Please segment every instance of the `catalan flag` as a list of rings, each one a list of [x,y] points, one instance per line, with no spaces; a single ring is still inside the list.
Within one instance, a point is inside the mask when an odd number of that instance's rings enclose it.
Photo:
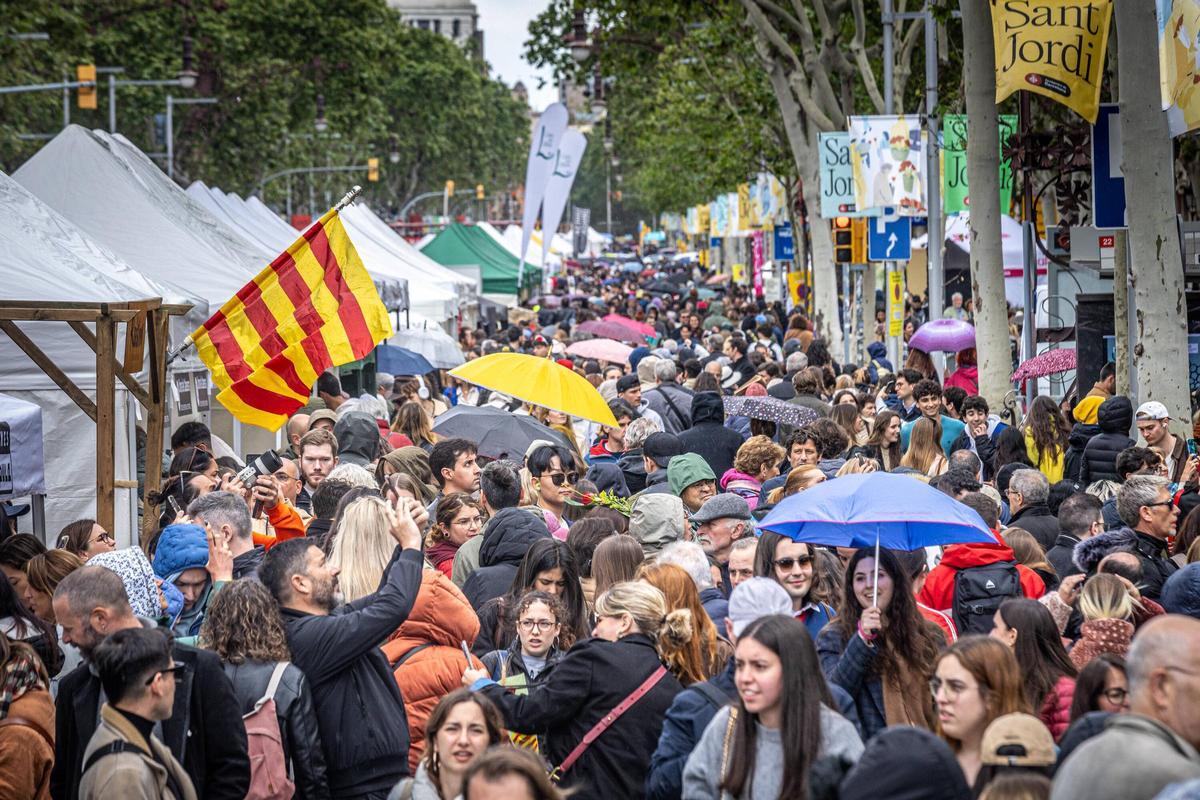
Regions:
[[[390,319],[374,285],[341,222],[336,208],[325,214],[190,336],[220,391],[217,398],[239,421],[275,431],[309,399],[312,385],[324,370],[365,357],[378,343],[393,333]]]

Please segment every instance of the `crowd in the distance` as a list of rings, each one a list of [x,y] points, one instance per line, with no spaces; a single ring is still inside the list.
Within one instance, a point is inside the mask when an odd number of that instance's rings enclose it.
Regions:
[[[287,445],[258,472],[218,453],[222,444],[198,421],[175,429],[162,489],[143,513],[159,523],[135,546],[116,549],[113,536],[91,519],[66,525],[52,547],[9,527],[0,549],[0,796],[39,798],[561,798],[856,798],[1167,800],[1200,794],[1200,517],[1196,458],[1170,418],[1190,415],[1117,395],[1112,364],[1088,392],[1034,400],[1021,419],[1003,420],[979,393],[974,351],[958,352],[941,377],[931,355],[910,347],[900,367],[873,341],[867,363],[838,365],[808,320],[735,286],[712,298],[700,270],[661,263],[639,275],[597,268],[536,312],[514,311],[510,325],[460,332],[466,358],[516,351],[555,360],[589,380],[608,404],[617,426],[585,421],[448,377],[379,375],[360,397],[347,396],[334,372],[319,377],[313,401],[286,423]],[[803,544],[761,526],[772,509],[839,477],[885,471],[931,485],[976,512],[995,540],[910,551]],[[534,420],[539,436],[501,454],[438,423],[455,406],[487,406]],[[655,330],[619,364],[567,356],[580,323],[615,313]],[[758,398],[760,409],[740,416],[739,398]]]

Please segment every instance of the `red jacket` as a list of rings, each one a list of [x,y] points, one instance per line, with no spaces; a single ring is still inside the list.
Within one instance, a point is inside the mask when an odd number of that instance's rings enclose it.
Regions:
[[[1057,743],[1070,725],[1070,713],[1076,680],[1071,677],[1063,675],[1047,695],[1038,716],[1041,721],[1049,730]]]
[[[952,612],[955,576],[959,569],[986,565],[998,562],[1016,560],[1013,551],[1006,545],[998,542],[994,544],[966,544],[952,545],[946,548],[941,561],[930,573],[918,597],[919,602],[936,610]],[[1039,599],[1045,592],[1044,582],[1034,571],[1021,564],[1016,564],[1024,596],[1031,599]]]

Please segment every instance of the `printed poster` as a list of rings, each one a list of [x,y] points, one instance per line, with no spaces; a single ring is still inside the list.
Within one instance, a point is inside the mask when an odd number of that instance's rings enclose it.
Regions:
[[[943,119],[943,145],[942,194],[944,211],[947,215],[969,210],[969,204],[966,149],[968,132],[967,115],[946,115]],[[1000,208],[1002,213],[1007,213],[1010,206],[1013,186],[1013,172],[1009,163],[1002,161],[999,168],[1000,190]],[[999,124],[1000,149],[1002,153],[1008,138],[1017,131],[1018,119],[1016,115],[1000,115]]]
[[[1159,42],[1160,78],[1163,110],[1167,112],[1169,129],[1172,136],[1177,136],[1200,127],[1200,0],[1156,0]]]
[[[926,215],[925,159],[919,117],[881,115],[849,117],[850,156],[855,188],[855,203],[858,209],[893,207],[897,216],[922,216]]]
[[[1018,90],[1031,91],[1065,105],[1090,122],[1095,123],[1098,112],[1109,28],[1113,5],[1110,0],[992,0],[992,16],[996,71],[996,103],[1000,103]]]

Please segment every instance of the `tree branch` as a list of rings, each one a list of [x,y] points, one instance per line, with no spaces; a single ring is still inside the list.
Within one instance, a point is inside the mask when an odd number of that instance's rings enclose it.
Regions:
[[[866,31],[866,24],[865,13],[862,0],[852,0],[852,6],[855,25],[855,33],[849,45],[849,49],[853,55],[868,95],[875,108],[876,113],[883,113],[885,104],[864,47]]]

